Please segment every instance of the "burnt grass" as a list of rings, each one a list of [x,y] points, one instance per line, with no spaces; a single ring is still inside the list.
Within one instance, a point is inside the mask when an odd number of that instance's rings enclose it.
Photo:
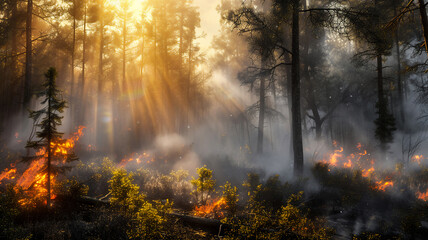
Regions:
[[[428,203],[417,199],[414,192],[409,186],[414,186],[418,183],[427,184],[428,172],[425,168],[414,171],[410,174],[403,174],[394,178],[394,187],[384,192],[374,189],[370,179],[361,177],[361,171],[345,169],[339,169],[329,171],[327,165],[317,164],[311,170],[314,179],[318,184],[319,189],[308,188],[309,182],[307,178],[294,182],[281,182],[279,176],[272,176],[260,181],[263,187],[256,198],[273,212],[285,204],[290,195],[304,190],[304,198],[302,208],[307,213],[310,219],[323,218],[327,226],[333,228],[335,232],[333,239],[425,239],[428,234]],[[42,206],[30,209],[22,209],[16,214],[8,212],[17,207],[14,203],[13,197],[6,194],[5,188],[1,188],[0,221],[1,226],[0,239],[128,239],[127,234],[128,227],[132,219],[120,213],[111,207],[107,198],[99,201],[101,193],[106,193],[107,187],[106,182],[109,176],[102,176],[98,179],[90,178],[84,181],[89,187],[89,196],[58,195],[53,204],[52,208],[48,210]],[[177,203],[173,207],[173,213],[166,216],[167,220],[162,239],[221,239],[223,235],[227,235],[228,227],[224,225],[222,231],[219,231],[219,219],[211,219],[208,224],[192,215],[192,204],[183,200],[192,197],[183,191],[178,198],[172,192],[174,183],[166,181],[147,192],[144,188],[140,189],[147,195],[148,200],[156,199],[177,198]],[[244,214],[245,205],[247,200],[245,191],[242,186],[238,186],[240,193],[240,201],[238,207],[238,214]],[[140,184],[147,185],[149,178],[137,173],[134,180]],[[85,176],[90,176],[86,171]]]

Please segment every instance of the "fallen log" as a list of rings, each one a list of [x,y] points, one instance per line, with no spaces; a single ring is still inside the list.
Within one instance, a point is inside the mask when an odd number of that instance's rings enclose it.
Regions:
[[[65,202],[76,203],[85,205],[98,206],[109,206],[110,204],[110,202],[106,200],[101,200],[96,198],[85,196],[74,197],[74,196],[60,194],[58,195],[57,195],[54,201],[56,202],[67,203]]]
[[[204,218],[200,217],[187,215],[176,213],[170,213],[169,215],[178,219],[183,223],[193,228],[197,228],[203,230],[212,234],[221,235],[225,226],[219,220],[215,219]]]
[[[213,234],[221,236],[224,232],[227,227],[226,225],[221,223],[220,220],[195,216],[172,212],[167,215],[174,218],[175,218],[192,228],[199,229],[207,232]],[[97,207],[105,206],[110,208],[110,201],[86,196],[75,197],[67,195],[57,195],[55,202],[63,204],[69,204],[71,205],[76,204],[87,205]]]

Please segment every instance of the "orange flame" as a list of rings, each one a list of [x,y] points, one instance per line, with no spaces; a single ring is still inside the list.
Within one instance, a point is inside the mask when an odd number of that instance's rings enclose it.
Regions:
[[[218,200],[209,202],[205,205],[199,206],[201,207],[196,206],[194,210],[194,215],[196,216],[200,216],[202,217],[207,216],[214,213],[214,214],[218,214],[218,213],[221,209],[225,207],[226,203],[225,199],[223,197]],[[221,213],[218,215],[222,216],[223,214]]]
[[[341,153],[343,152],[343,148],[342,147],[339,149],[334,151],[334,153],[330,154],[329,160],[328,161],[324,161],[324,163],[326,163],[332,166],[337,166],[338,162],[338,158],[342,158],[344,156]]]
[[[393,187],[394,185],[393,181],[385,181],[381,180],[376,182],[376,186],[373,188],[378,190],[381,191],[386,191],[386,188]]]
[[[415,162],[417,162],[419,166],[420,164],[421,166],[421,161],[424,160],[424,156],[422,155],[415,155],[412,157],[412,161]]]
[[[362,176],[366,178],[367,178],[375,171],[374,167],[369,168],[371,169],[363,169],[362,172]]]
[[[342,165],[346,168],[351,168],[352,166],[352,162],[349,158],[348,160],[349,161],[345,163]]]
[[[16,170],[15,168],[9,169],[6,168],[0,175],[0,182],[4,179],[13,179],[15,178]]]
[[[352,168],[361,169],[361,176],[365,178],[371,178],[376,181],[373,184],[372,188],[377,190],[384,191],[389,187],[393,187],[394,183],[390,178],[384,179],[375,174],[374,161],[370,156],[367,151],[363,149],[363,145],[359,142],[356,146],[357,152],[352,153],[345,157],[342,153],[343,153],[343,148],[336,149],[333,153],[329,155],[329,160],[323,160],[322,162],[332,167],[337,168],[335,167]],[[337,148],[337,142],[335,141],[333,143]],[[330,171],[330,168],[327,170]]]
[[[30,196],[30,199],[21,199],[20,202],[23,206],[27,206],[33,204],[33,200],[43,198],[47,193],[47,173],[45,173],[47,158],[48,155],[45,148],[41,148],[36,153],[40,158],[31,162],[29,166],[16,181],[16,189],[21,188],[27,191]],[[62,163],[65,163],[66,158],[65,156],[74,148],[75,144],[83,134],[84,126],[79,126],[77,132],[70,138],[63,141],[53,142],[51,144],[52,153],[57,158],[63,159]],[[4,179],[14,179],[17,171],[13,163],[13,169],[5,169],[0,175],[0,182]],[[51,173],[51,185],[55,185],[55,175]],[[51,199],[55,199],[55,194],[51,191]],[[57,165],[57,162],[52,162],[52,164]]]
[[[356,149],[357,148],[359,150],[361,150],[362,146],[362,144],[361,143],[357,143]]]
[[[118,165],[123,168],[124,167],[128,164],[132,162],[135,162],[136,164],[145,163],[149,164],[154,162],[155,160],[149,153],[143,152],[142,154],[136,153],[131,154],[131,157],[122,159],[121,161]]]
[[[416,193],[418,199],[425,201],[428,201],[428,188],[425,193],[419,192]]]

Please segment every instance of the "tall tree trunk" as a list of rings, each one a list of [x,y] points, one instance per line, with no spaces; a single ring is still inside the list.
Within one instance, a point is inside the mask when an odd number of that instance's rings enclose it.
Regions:
[[[185,77],[183,75],[183,55],[184,51],[183,46],[184,46],[183,42],[184,36],[184,13],[183,8],[180,8],[180,20],[179,41],[179,75],[180,81],[183,81]],[[187,132],[188,128],[187,109],[188,106],[181,106],[181,115],[179,115],[181,120],[179,122],[179,128],[181,133]],[[187,100],[187,92],[186,94],[186,102]]]
[[[127,14],[125,11],[123,22],[123,26],[122,33],[123,37],[122,48],[122,81],[125,93],[128,89],[127,90],[126,73],[126,50],[127,32]]]
[[[11,7],[8,18],[10,22],[10,30],[7,37],[10,37],[10,41],[7,43],[10,44],[10,52],[6,58],[5,67],[5,78],[0,84],[0,92],[5,100],[4,104],[1,108],[2,114],[0,117],[0,125],[4,123],[3,121],[7,118],[14,109],[16,107],[13,101],[13,95],[20,93],[22,94],[22,89],[17,88],[14,86],[22,86],[18,78],[17,67],[18,62],[17,31],[17,25],[18,27],[17,18],[18,18],[17,13],[18,13],[17,8],[18,2],[15,0],[10,3]],[[9,56],[10,56],[10,63],[8,63]]]
[[[386,114],[388,113],[382,109],[387,108],[387,102],[384,94],[383,83],[383,75],[382,54],[378,53],[377,56],[377,83],[378,103],[379,119],[386,119],[385,113]],[[384,152],[386,149],[386,143],[385,143],[381,141],[381,150]]]
[[[103,132],[105,128],[103,126],[99,126],[102,124],[101,117],[102,110],[101,109],[101,98],[102,94],[103,78],[103,64],[104,42],[104,0],[101,0],[100,12],[100,16],[99,35],[99,40],[100,44],[99,49],[98,64],[98,68],[97,91],[97,105],[96,122],[97,146],[101,146],[104,136]]]
[[[301,121],[300,98],[300,70],[299,47],[299,16],[300,0],[293,0],[292,3],[293,12],[292,15],[292,79],[291,83],[292,99],[292,122],[293,142],[294,164],[294,175],[298,177],[303,176],[303,151],[302,134]]]
[[[264,70],[261,70],[260,76],[260,80],[259,101],[259,117],[258,128],[257,149],[257,154],[262,154],[263,152],[263,148],[264,128],[265,108],[265,83],[266,79],[265,78],[265,74]],[[265,66],[266,62],[264,54],[262,52],[261,61],[261,68],[263,69]]]
[[[75,74],[75,55],[76,35],[76,15],[77,13],[76,0],[73,0],[73,36],[71,54],[71,71],[70,90],[69,103],[70,115],[70,119],[73,119],[74,115],[74,108],[73,104],[74,100],[74,94]],[[70,124],[70,127],[72,131],[73,125],[74,124]]]
[[[142,36],[141,51],[141,60],[140,65],[141,63],[140,70],[140,74],[141,86],[141,90],[143,90],[144,84],[144,75],[143,77],[144,71],[145,60],[144,58],[145,50],[144,52],[145,46],[145,39],[144,32],[142,32]]]
[[[51,148],[52,136],[50,123],[52,122],[51,117],[51,112],[52,112],[51,108],[52,88],[52,84],[53,79],[49,79],[48,108],[48,120],[49,126],[48,130],[47,143],[47,153],[48,157],[47,162],[47,206],[49,210],[51,203],[51,155],[52,153]]]
[[[403,94],[403,85],[401,77],[401,59],[399,41],[399,34],[398,25],[395,31],[395,44],[397,59],[397,83],[398,93],[399,111],[401,120],[401,124],[404,125],[405,123],[404,103]],[[394,9],[394,15],[398,15],[396,13],[396,6]]]
[[[383,87],[383,74],[382,69],[383,71],[382,60],[382,56],[383,55],[379,54],[377,56],[377,76],[378,98],[379,104],[385,104],[385,99]]]
[[[286,89],[287,95],[287,102],[289,119],[292,119],[292,98],[291,87],[292,85],[291,68],[287,67],[286,69],[285,67],[285,73],[286,79],[283,84],[285,89]],[[292,132],[293,126],[292,121],[289,121],[289,126],[290,132],[289,137],[290,135],[289,142],[289,156],[286,156],[292,159],[294,158],[293,147],[293,136]],[[290,63],[292,61],[289,55],[290,54],[285,54],[285,55],[284,59],[286,63]]]
[[[188,131],[188,127],[190,123],[190,100],[191,81],[192,71],[192,48],[193,40],[194,39],[190,38],[189,47],[189,61],[188,72],[188,76],[186,84],[186,106],[187,104],[186,111],[186,123],[185,127],[187,130],[185,131]]]
[[[428,56],[428,43],[427,45],[428,37],[428,25],[427,14],[425,5],[424,0],[418,0],[419,4],[419,7],[421,19],[423,34],[424,35],[425,49]]]
[[[84,27],[83,31],[82,56],[82,72],[80,88],[80,97],[83,99],[80,99],[80,107],[79,118],[80,124],[82,124],[84,120],[85,108],[84,100],[85,88],[85,74],[86,54],[86,42],[87,14],[87,4],[85,1],[84,6],[84,22],[83,27]]]
[[[323,121],[319,113],[316,103],[314,91],[313,86],[313,85],[308,73],[308,78],[306,78],[306,79],[308,86],[308,99],[307,97],[309,108],[311,109],[312,113],[312,117],[315,123],[315,134],[316,132],[315,138],[317,141],[321,139]],[[306,72],[309,69],[305,69]]]
[[[24,95],[23,104],[24,110],[29,107],[28,106],[31,99],[31,93],[32,71],[32,20],[33,4],[33,0],[28,0],[27,3],[26,27],[26,57],[25,70],[24,91]]]

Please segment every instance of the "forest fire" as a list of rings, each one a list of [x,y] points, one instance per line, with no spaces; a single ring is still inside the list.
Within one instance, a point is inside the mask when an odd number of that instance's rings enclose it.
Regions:
[[[372,167],[368,169],[363,169],[362,172],[362,176],[366,178],[367,178],[376,170]]]
[[[10,169],[6,168],[0,175],[0,182],[4,179],[13,179],[15,178],[16,170],[15,168]]]
[[[206,204],[198,207],[197,205],[194,210],[194,215],[197,216],[204,217],[212,215],[217,216],[223,216],[223,213],[219,211],[223,209],[226,203],[225,199],[223,197],[217,200],[210,201]]]
[[[373,189],[380,191],[386,191],[386,189],[394,186],[394,182],[390,178],[386,179],[381,179],[376,172],[374,165],[374,159],[371,159],[370,155],[367,151],[363,149],[363,145],[359,142],[356,146],[357,151],[346,156],[343,155],[343,146],[331,153],[328,160],[322,160],[321,162],[335,168],[342,166],[345,168],[351,168],[356,169],[361,171],[361,176],[365,178],[370,178],[371,182],[373,179]],[[332,144],[337,147],[337,143],[336,141]]]
[[[367,151],[362,149],[362,147],[361,143],[358,143],[356,147],[358,151],[354,153],[352,153],[345,157],[343,153],[344,151],[343,147],[339,147],[341,148],[335,150],[331,155],[330,153],[328,160],[322,160],[322,162],[331,166],[335,167],[342,166],[345,168],[352,168],[356,166],[356,167],[361,168],[362,166],[366,166],[368,163],[372,164],[372,160],[371,162],[369,158],[363,158],[364,156],[368,157]],[[337,147],[337,143],[336,141],[332,144]]]
[[[28,198],[24,198],[20,200],[21,205],[26,206],[33,205],[35,201],[39,200],[46,196],[47,190],[47,173],[46,171],[47,153],[45,148],[41,148],[36,154],[39,158],[31,163],[27,169],[22,174],[18,174],[19,172],[15,166],[15,164],[11,164],[12,169],[5,169],[0,175],[0,184],[5,179],[11,180],[16,179],[15,184],[15,188],[17,191],[21,189],[27,192]],[[64,164],[67,156],[74,147],[76,143],[83,134],[84,126],[79,126],[77,130],[71,138],[56,142],[52,142],[51,145],[53,156],[62,160],[61,164]],[[51,186],[55,185],[55,174],[51,174]],[[55,199],[55,194],[51,191],[51,199]]]
[[[428,188],[424,193],[420,192],[417,192],[416,194],[418,199],[422,200],[427,202],[428,200]]]
[[[427,239],[428,231],[428,1],[356,0],[352,1],[178,0],[3,0],[0,7],[0,239],[332,239]]]
[[[376,182],[376,186],[373,188],[380,191],[386,191],[386,188],[395,186],[393,181],[385,181],[381,180]]]
[[[155,160],[155,158],[150,154],[146,152],[141,153],[143,154],[135,153],[131,154],[131,157],[126,157],[123,159],[121,161],[118,165],[118,166],[123,168],[127,166],[128,164],[133,163],[137,164],[138,165],[142,163],[144,163],[149,164],[154,162]]]

